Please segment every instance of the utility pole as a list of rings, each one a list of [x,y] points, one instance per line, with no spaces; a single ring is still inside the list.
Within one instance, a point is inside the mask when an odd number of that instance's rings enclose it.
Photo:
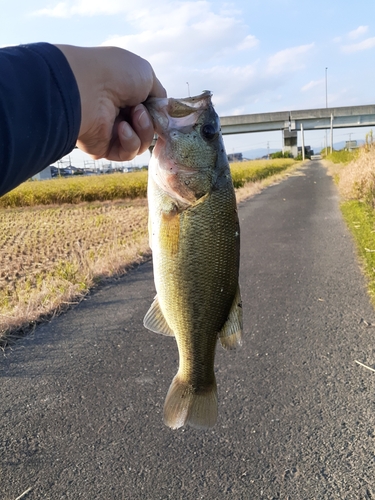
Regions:
[[[188,97],[190,97],[190,91],[189,82],[186,82],[188,89]]]
[[[304,162],[305,158],[305,149],[304,136],[304,132],[303,125],[301,122],[301,135],[302,151],[302,159]]]

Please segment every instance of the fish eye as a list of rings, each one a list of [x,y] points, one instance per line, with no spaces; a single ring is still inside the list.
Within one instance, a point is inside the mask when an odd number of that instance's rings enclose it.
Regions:
[[[210,140],[214,139],[217,135],[217,129],[210,123],[206,123],[208,124],[203,125],[201,129],[201,133],[204,139],[209,140]]]

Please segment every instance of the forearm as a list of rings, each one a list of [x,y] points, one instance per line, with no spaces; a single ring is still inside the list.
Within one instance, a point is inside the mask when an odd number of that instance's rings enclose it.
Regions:
[[[0,196],[71,151],[77,141],[81,122],[81,108],[79,90],[73,73],[65,57],[57,47],[47,44],[32,44],[24,46],[11,47],[0,50]]]

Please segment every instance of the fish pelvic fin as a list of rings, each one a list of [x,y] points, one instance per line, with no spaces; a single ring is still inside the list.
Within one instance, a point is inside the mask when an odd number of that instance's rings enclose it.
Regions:
[[[156,295],[150,308],[146,314],[143,321],[143,325],[148,329],[156,333],[162,334],[168,336],[174,336],[174,332],[169,326],[160,307],[159,301]]]
[[[211,385],[197,389],[180,378],[178,373],[174,378],[167,394],[164,406],[164,422],[169,428],[176,429],[188,425],[197,429],[206,429],[214,426],[217,419],[217,388],[215,379]]]
[[[242,345],[243,322],[242,303],[241,297],[240,290],[239,286],[238,286],[229,314],[228,318],[219,334],[221,344],[225,349],[232,350]]]

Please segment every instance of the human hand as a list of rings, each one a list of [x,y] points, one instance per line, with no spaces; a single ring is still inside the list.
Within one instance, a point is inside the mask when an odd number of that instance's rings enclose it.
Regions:
[[[142,103],[148,96],[161,97],[166,97],[166,91],[156,77],[151,66],[147,61],[128,51],[114,47],[94,47],[90,48],[65,45],[55,45],[63,52],[71,67],[77,82],[81,99],[81,124],[77,146],[95,159],[104,158],[114,161],[127,161],[144,152],[151,144],[154,134],[154,129],[149,113]]]

